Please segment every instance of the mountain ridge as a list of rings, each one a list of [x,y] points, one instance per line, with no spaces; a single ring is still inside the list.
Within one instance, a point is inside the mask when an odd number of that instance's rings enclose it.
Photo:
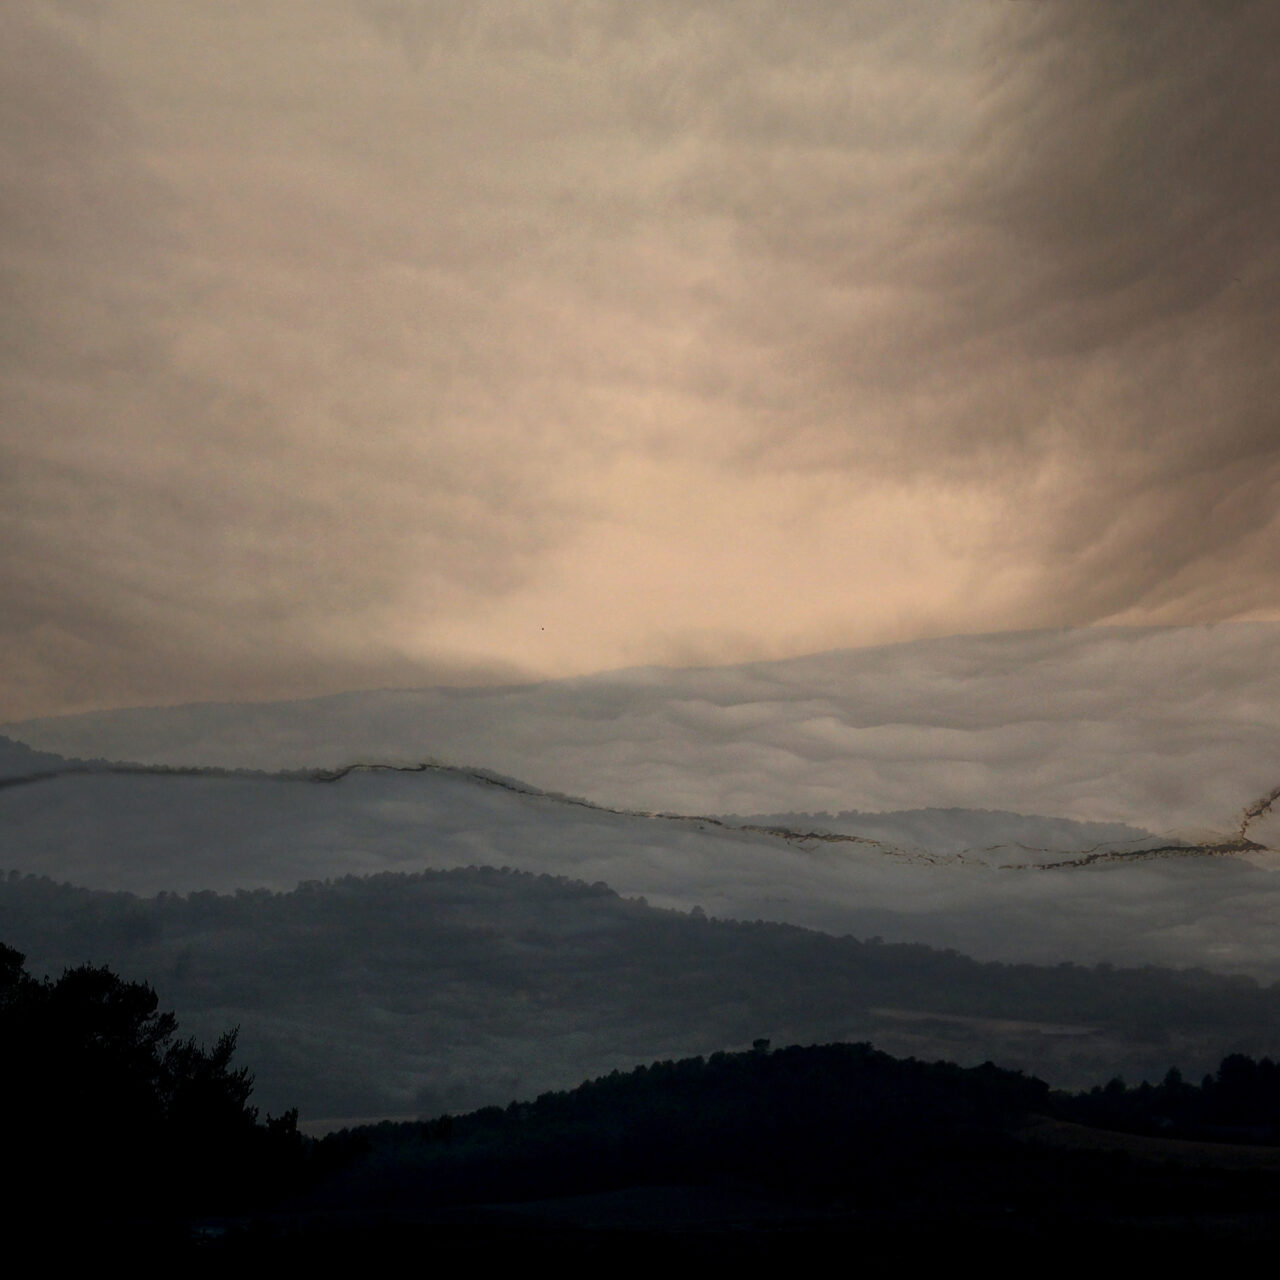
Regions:
[[[1175,1059],[1188,1070],[1206,1069],[1228,1052],[1275,1053],[1280,1049],[1280,986],[1198,970],[986,962],[935,947],[831,935],[766,921],[725,921],[649,905],[599,882],[479,866],[445,871],[348,876],[276,891],[139,895],[88,890],[33,876],[0,876],[0,939],[22,951],[35,974],[86,963],[107,964],[124,978],[149,980],[191,1033],[206,1037],[239,1023],[241,1051],[257,1073],[259,1098],[270,1109],[300,1105],[305,1118],[436,1112],[505,1101],[655,1056],[707,1052],[756,1040],[871,1040],[891,1052],[979,1063],[990,1058],[1064,1084],[1089,1083],[1103,1073],[1160,1077]]]

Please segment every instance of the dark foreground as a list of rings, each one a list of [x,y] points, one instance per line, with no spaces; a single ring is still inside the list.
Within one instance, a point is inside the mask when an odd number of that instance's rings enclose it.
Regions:
[[[367,1262],[412,1256],[435,1264],[548,1260],[656,1266],[672,1260],[771,1263],[840,1260],[889,1263],[971,1250],[1030,1263],[1134,1255],[1148,1261],[1221,1261],[1238,1248],[1280,1238],[1280,1067],[1234,1055],[1198,1086],[1170,1071],[1161,1085],[1126,1089],[1119,1081],[1072,1097],[1016,1071],[893,1058],[865,1044],[798,1046],[662,1062],[500,1108],[348,1131],[314,1142],[297,1133],[294,1112],[259,1123],[247,1072],[230,1065],[235,1036],[224,1036],[211,1052],[180,1038],[150,989],[92,967],[69,971],[56,983],[29,978],[18,953],[0,948],[9,1192],[0,1204],[0,1228],[11,1248],[35,1248],[43,1262],[115,1259],[220,1269],[249,1262]]]
[[[320,1183],[258,1219],[211,1223],[198,1252],[225,1261],[251,1257],[361,1260],[411,1249],[424,1258],[499,1262],[536,1257],[655,1266],[679,1260],[772,1263],[840,1259],[890,1263],[964,1250],[1031,1262],[1102,1257],[1220,1261],[1238,1248],[1280,1237],[1280,1149],[1260,1141],[1275,1134],[1262,1122],[1246,1131],[1259,1141],[1227,1143],[1119,1132],[1062,1118],[1069,1115],[1121,1117],[1132,1130],[1206,1124],[1207,1106],[1232,1103],[1215,1081],[1206,1094],[1173,1078],[1157,1089],[1120,1091],[1116,1086],[1074,1099],[1052,1095],[1043,1082],[989,1066],[974,1069],[893,1059],[865,1045],[826,1045],[660,1063],[526,1103],[413,1125],[385,1125],[335,1136],[318,1145],[336,1169]],[[1229,1084],[1242,1074],[1238,1063],[1222,1073]]]

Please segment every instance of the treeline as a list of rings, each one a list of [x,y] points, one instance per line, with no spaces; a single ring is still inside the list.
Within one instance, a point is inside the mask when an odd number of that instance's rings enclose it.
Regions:
[[[1234,1140],[1242,1126],[1274,1138],[1280,1066],[1233,1055],[1197,1087],[1170,1071],[1160,1085],[1127,1089],[1118,1081],[1076,1096],[1054,1095],[1043,1081],[1015,1071],[895,1058],[863,1043],[724,1052],[612,1072],[574,1088],[459,1115],[345,1131],[316,1142],[298,1135],[293,1111],[259,1122],[248,1069],[234,1067],[235,1032],[224,1033],[210,1050],[182,1038],[150,987],[89,965],[67,970],[56,981],[32,978],[17,951],[0,945],[0,1081],[12,1106],[6,1134],[8,1239],[27,1245],[29,1233],[51,1259],[68,1243],[98,1258],[214,1250],[223,1260],[246,1256],[366,1260],[412,1241],[451,1259],[527,1257],[531,1247],[566,1257],[624,1246],[664,1256],[674,1239],[704,1243],[710,1256],[762,1248],[770,1257],[837,1239],[895,1250],[911,1240],[1136,1238],[1158,1244],[1264,1238],[1280,1219],[1280,1167],[1238,1171],[1170,1158],[1140,1167],[1125,1154],[1045,1147],[1027,1122],[1038,1115],[1138,1127],[1175,1115]],[[671,1224],[681,1205],[692,1206],[699,1235]]]
[[[753,1051],[657,1062],[525,1101],[416,1124],[390,1123],[325,1139],[343,1152],[367,1143],[358,1167],[328,1191],[324,1204],[402,1210],[416,1206],[552,1198],[650,1184],[725,1182],[786,1193],[845,1191],[957,1142],[989,1143],[1025,1113],[1047,1109],[1049,1090],[1045,1082],[987,1064],[977,1068],[895,1059],[864,1043],[770,1049],[763,1042]]]
[[[1093,1096],[1052,1095],[1045,1082],[987,1064],[974,1068],[893,1058],[863,1043],[771,1049],[761,1041],[753,1051],[655,1063],[521,1102],[423,1122],[382,1125],[334,1134],[320,1143],[342,1167],[326,1185],[293,1206],[293,1226],[328,1251],[342,1245],[327,1225],[340,1215],[346,1231],[420,1230],[442,1249],[454,1243],[469,1256],[517,1256],[533,1242],[563,1257],[622,1248],[628,1256],[688,1256],[822,1260],[834,1243],[859,1247],[861,1257],[896,1259],[922,1249],[1052,1244],[1056,1250],[1137,1245],[1147,1260],[1217,1249],[1226,1241],[1273,1239],[1280,1228],[1280,1162],[1240,1170],[1199,1150],[1157,1153],[1065,1147],[1031,1121],[1064,1116]],[[1228,1059],[1219,1077],[1243,1070]]]
[[[982,963],[948,950],[827,935],[787,925],[711,920],[622,898],[604,885],[488,867],[405,875],[387,874],[306,884],[293,892],[138,896],[87,890],[15,873],[0,882],[0,929],[45,973],[86,962],[109,963],[128,978],[158,982],[186,1025],[212,1039],[227,1020],[241,1023],[241,1045],[255,1063],[259,1095],[270,1109],[298,1106],[305,1118],[462,1111],[515,1096],[535,1094],[652,1057],[704,1054],[766,1036],[781,1044],[866,1039],[903,1056],[1003,1062],[1074,1088],[1118,1072],[1130,1078],[1158,1078],[1174,1060],[1200,1073],[1229,1053],[1280,1054],[1280,991],[1245,978],[1150,968]]]
[[[1118,1079],[1075,1093],[1052,1091],[1043,1080],[988,1063],[972,1068],[893,1057],[864,1043],[772,1048],[761,1039],[753,1050],[658,1062],[588,1081],[575,1088],[462,1115],[344,1130],[323,1140],[335,1152],[359,1153],[363,1167],[339,1195],[349,1206],[352,1185],[376,1204],[446,1203],[555,1197],[670,1180],[719,1181],[762,1187],[868,1193],[864,1183],[927,1160],[929,1153],[944,1148],[1015,1156],[1016,1136],[1029,1117],[1046,1116],[1119,1132],[1223,1143],[1280,1144],[1280,1064],[1232,1054],[1196,1087],[1171,1067],[1161,1084],[1128,1088]]]
[[[1129,1087],[1117,1076],[1104,1085],[1060,1100],[1056,1110],[1064,1117],[1092,1126],[1154,1136],[1207,1141],[1273,1145],[1280,1142],[1280,1065],[1268,1058],[1257,1061],[1243,1054],[1226,1056],[1215,1073],[1205,1075],[1198,1085],[1187,1082],[1177,1068],[1171,1068],[1157,1086],[1145,1081],[1135,1087]]]

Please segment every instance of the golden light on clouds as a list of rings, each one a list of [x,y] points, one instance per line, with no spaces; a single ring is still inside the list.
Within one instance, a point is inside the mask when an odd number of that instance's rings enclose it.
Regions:
[[[349,687],[575,673],[634,663],[731,661],[956,631],[1276,616],[1277,331],[1280,90],[1271,66],[1280,20],[1273,5],[1045,4],[468,4],[355,0],[229,5],[18,0],[0,12],[0,264],[6,336],[0,359],[0,715],[201,698],[265,698]]]

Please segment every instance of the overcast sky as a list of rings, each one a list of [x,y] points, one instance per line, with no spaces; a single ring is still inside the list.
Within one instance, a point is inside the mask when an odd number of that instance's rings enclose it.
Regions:
[[[996,2],[411,0],[4,0],[0,29],[0,719],[131,703],[286,696],[354,687],[567,674],[638,663],[724,662],[942,634],[1045,626],[1280,618],[1280,75],[1280,5],[1261,3]]]

